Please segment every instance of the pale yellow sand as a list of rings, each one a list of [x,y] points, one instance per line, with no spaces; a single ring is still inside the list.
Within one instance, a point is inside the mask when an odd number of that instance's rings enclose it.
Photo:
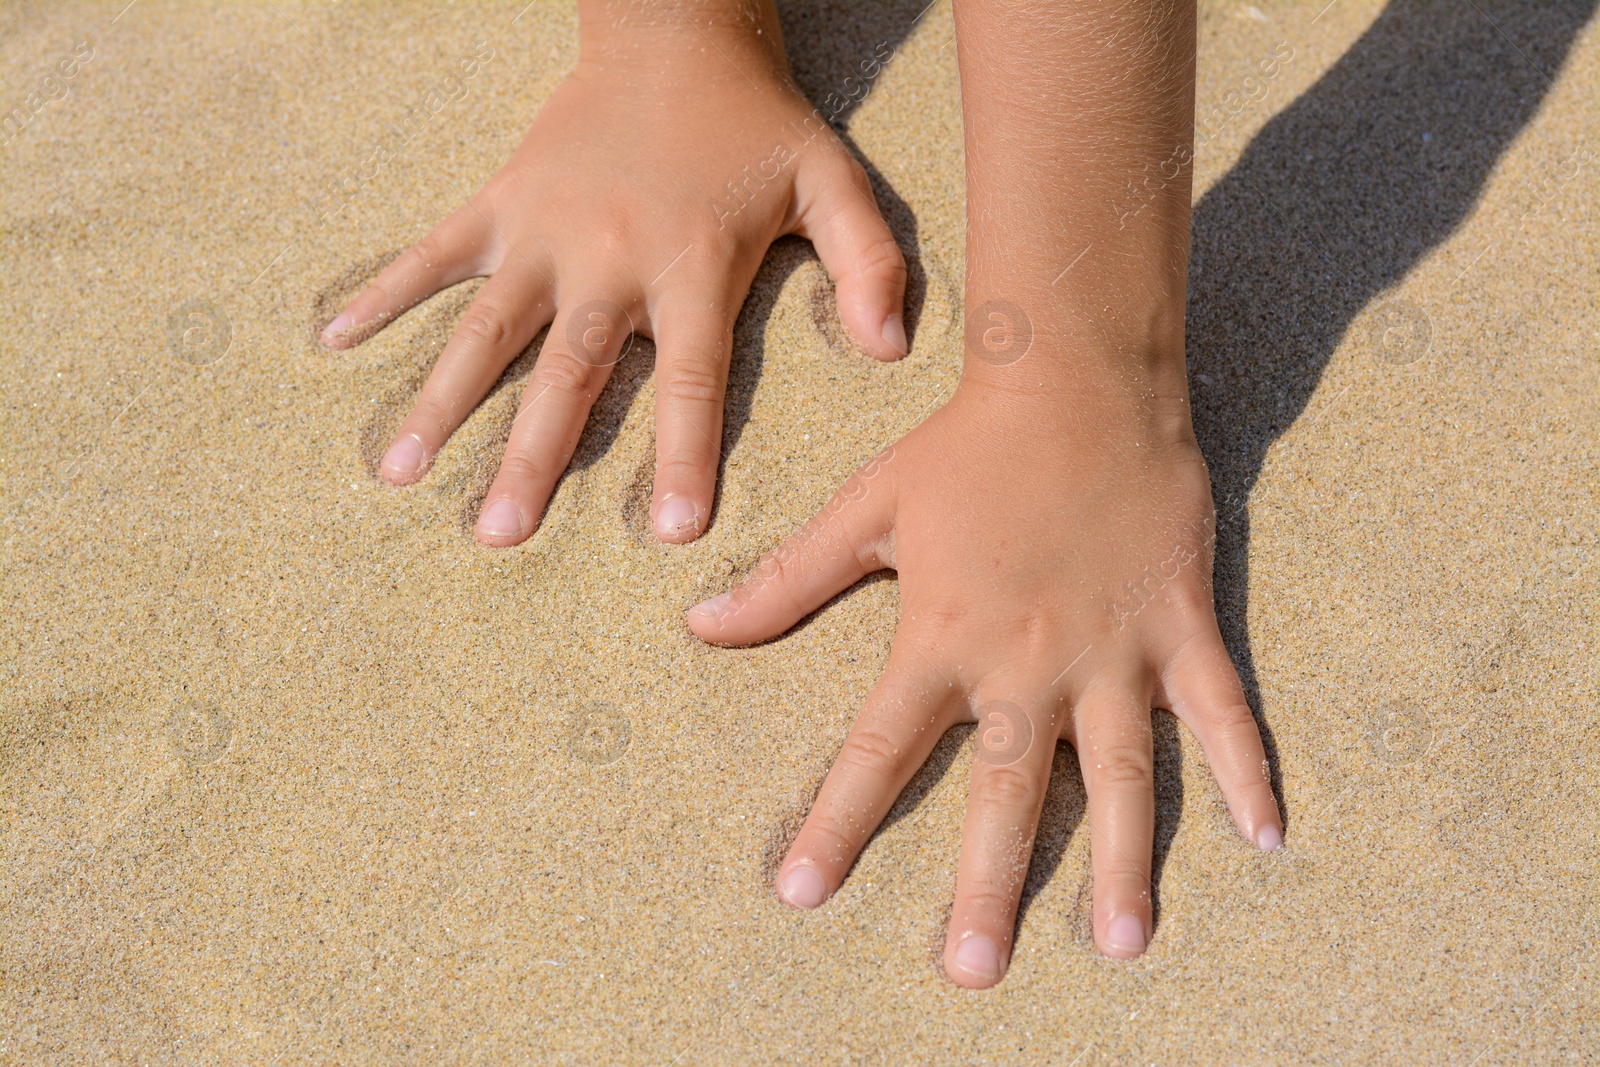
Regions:
[[[1593,1062],[1600,1053],[1596,521],[1600,479],[1600,36],[1585,4],[1483,0],[1380,19],[1376,0],[1203,5],[1193,338],[1196,408],[1219,487],[1223,619],[1272,736],[1290,844],[1264,857],[1236,839],[1194,741],[1161,718],[1159,930],[1143,962],[1106,963],[1090,947],[1088,840],[1072,753],[1061,750],[1010,978],[990,994],[961,993],[937,969],[971,757],[965,731],[948,738],[834,901],[815,915],[785,911],[769,891],[770,869],[883,661],[896,615],[895,583],[869,582],[782,641],[744,653],[701,648],[679,618],[817,508],[853,466],[913,424],[956,380],[962,224],[959,105],[948,7],[791,4],[786,20],[798,77],[819,98],[885,40],[899,54],[847,124],[919,269],[917,344],[903,365],[879,367],[838,343],[823,272],[802,242],[776,247],[739,326],[724,487],[713,529],[690,548],[658,548],[642,528],[651,464],[649,345],[624,363],[536,540],[508,553],[478,548],[468,529],[517,399],[508,381],[413,490],[382,487],[374,461],[474,286],[439,296],[354,353],[327,354],[308,341],[337,303],[492,173],[576,54],[568,5],[188,4],[23,4],[0,10],[0,107],[23,106],[43,74],[86,39],[94,54],[0,151],[0,425],[4,860],[0,1060],[30,1063],[606,1063]],[[333,221],[319,226],[315,200],[482,41],[495,57]]]

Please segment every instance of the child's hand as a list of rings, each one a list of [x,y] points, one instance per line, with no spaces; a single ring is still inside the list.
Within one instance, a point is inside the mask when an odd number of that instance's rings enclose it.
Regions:
[[[947,974],[965,987],[993,986],[1009,964],[1016,912],[1058,738],[1075,746],[1087,789],[1094,878],[1094,937],[1102,953],[1123,959],[1140,955],[1150,938],[1153,817],[1151,707],[1172,709],[1199,737],[1240,833],[1264,849],[1282,844],[1281,824],[1258,731],[1218,631],[1211,593],[1213,511],[1207,476],[1182,396],[1140,403],[1009,391],[964,381],[951,402],[848,480],[826,509],[762,562],[740,587],[689,611],[688,624],[704,641],[740,646],[775,637],[868,573],[890,566],[899,572],[902,619],[887,667],[843,748],[777,877],[777,893],[792,906],[814,909],[838,889],[858,854],[942,734],[957,722],[978,722],[966,826],[944,958]]]
[[[534,531],[631,330],[657,343],[656,475],[651,517],[659,539],[691,541],[708,526],[721,449],[723,408],[733,325],[769,243],[785,233],[808,237],[836,282],[841,319],[865,350],[880,360],[897,359],[907,350],[901,312],[906,272],[903,258],[878,210],[865,173],[789,81],[774,16],[765,27],[744,16],[734,29],[682,27],[671,41],[637,49],[601,28],[585,30],[581,62],[542,109],[512,159],[481,191],[379,275],[322,333],[324,345],[349,348],[431,294],[473,276],[490,276],[449,342],[381,464],[386,481],[403,486],[421,478],[442,446],[540,329],[550,324],[500,467],[475,526],[478,539],[495,547],[520,543]]]

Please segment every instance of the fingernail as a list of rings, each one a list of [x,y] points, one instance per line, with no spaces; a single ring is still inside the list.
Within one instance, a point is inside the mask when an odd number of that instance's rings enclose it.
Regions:
[[[702,618],[713,620],[718,619],[724,612],[731,599],[731,593],[725,592],[708,599],[690,609],[689,614]]]
[[[661,536],[677,533],[687,529],[696,529],[698,525],[698,514],[695,505],[686,497],[670,495],[659,505],[654,524],[656,533]]]
[[[351,327],[354,323],[354,317],[347,313],[341,313],[325,327],[320,336],[321,341],[325,344],[333,340],[338,333]]]
[[[954,954],[954,962],[969,974],[982,979],[994,979],[1000,976],[1000,962],[998,948],[992,940],[983,935],[970,935],[958,945]]]
[[[1260,849],[1267,851],[1275,851],[1283,845],[1283,836],[1281,830],[1277,827],[1269,824],[1258,830],[1256,843]]]
[[[413,474],[423,470],[427,462],[425,450],[420,438],[413,434],[408,434],[396,440],[385,455],[382,464],[384,468],[399,474]]]
[[[1106,941],[1107,947],[1132,954],[1139,954],[1145,950],[1146,944],[1143,924],[1135,915],[1125,914],[1113,919],[1107,928]]]
[[[782,879],[779,885],[779,893],[784,901],[794,907],[809,910],[820,906],[826,898],[826,890],[823,880],[818,872],[812,868],[803,865],[792,868]]]
[[[908,344],[902,316],[898,312],[890,315],[884,321],[882,329],[882,337],[893,349],[903,356],[908,353]]]
[[[481,513],[477,523],[477,530],[484,535],[499,538],[520,536],[523,528],[523,520],[519,507],[508,498],[501,498],[492,503]]]

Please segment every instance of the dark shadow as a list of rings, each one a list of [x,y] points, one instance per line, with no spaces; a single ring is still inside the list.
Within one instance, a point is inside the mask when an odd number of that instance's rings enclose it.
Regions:
[[[927,273],[923,266],[916,219],[911,209],[857,146],[845,128],[851,115],[876,88],[886,71],[901,60],[898,50],[931,10],[925,0],[895,0],[873,4],[845,3],[834,0],[814,0],[779,3],[780,20],[791,70],[799,88],[815,104],[867,172],[878,204],[908,264],[905,322],[909,339],[914,341],[928,283]],[[836,307],[831,318],[837,322]]]
[[[1160,885],[1165,864],[1181,818],[1184,797],[1182,745],[1178,721],[1174,715],[1161,711],[1152,713],[1154,788],[1154,825],[1152,858],[1150,871],[1151,885],[1152,930],[1157,929],[1161,920]]]
[[[913,776],[894,803],[875,833],[874,837],[914,813],[942,782],[975,728],[970,725],[959,725],[946,732],[937,743],[928,758]]]
[[[1057,745],[1049,786],[1040,816],[1032,858],[1019,903],[1017,923],[1019,928],[1034,900],[1054,876],[1087,812],[1087,797],[1075,751],[1063,741]],[[1154,764],[1154,829],[1151,871],[1152,926],[1160,925],[1159,884],[1181,817],[1184,796],[1182,745],[1177,718],[1164,711],[1152,712]],[[1092,945],[1092,873],[1086,869],[1074,909],[1084,945]]]
[[[1022,891],[1015,924],[1020,928],[1034,900],[1055,875],[1078,828],[1083,822],[1087,808],[1087,798],[1075,753],[1069,744],[1061,742],[1056,745],[1051,775],[1039,820],[1032,857]]]
[[[1215,586],[1219,618],[1267,743],[1275,790],[1283,803],[1278,757],[1269,724],[1262,715],[1247,631],[1249,526],[1246,506],[1268,448],[1302,413],[1334,348],[1374,299],[1398,283],[1471,215],[1490,171],[1536,112],[1578,33],[1592,16],[1597,0],[1394,0],[1339,62],[1259,132],[1236,165],[1196,205],[1194,217],[1187,341],[1197,435],[1211,469],[1219,517]],[[1369,358],[1410,357],[1387,348],[1431,327],[1426,309],[1401,302],[1384,324],[1402,328],[1386,340],[1379,325]]]

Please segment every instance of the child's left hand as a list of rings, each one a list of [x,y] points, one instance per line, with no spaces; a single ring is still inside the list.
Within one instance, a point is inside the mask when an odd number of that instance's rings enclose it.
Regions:
[[[1143,401],[1022,394],[964,381],[951,402],[848,480],[826,509],[760,563],[739,587],[689,611],[688,624],[704,641],[743,646],[777,636],[862,577],[885,567],[899,571],[902,619],[884,675],[868,698],[777,878],[778,893],[791,906],[816,908],[838,889],[862,848],[946,729],[960,722],[978,722],[964,838],[944,957],[946,972],[962,986],[985,987],[998,983],[1010,960],[1017,909],[1058,738],[1074,745],[1085,780],[1094,874],[1094,937],[1102,953],[1126,960],[1144,952],[1152,930],[1150,879],[1154,816],[1150,710],[1169,708],[1198,735],[1241,835],[1265,849],[1282,844],[1282,828],[1259,734],[1216,624],[1211,587],[1213,512],[1206,468],[1193,436],[1185,397]]]

